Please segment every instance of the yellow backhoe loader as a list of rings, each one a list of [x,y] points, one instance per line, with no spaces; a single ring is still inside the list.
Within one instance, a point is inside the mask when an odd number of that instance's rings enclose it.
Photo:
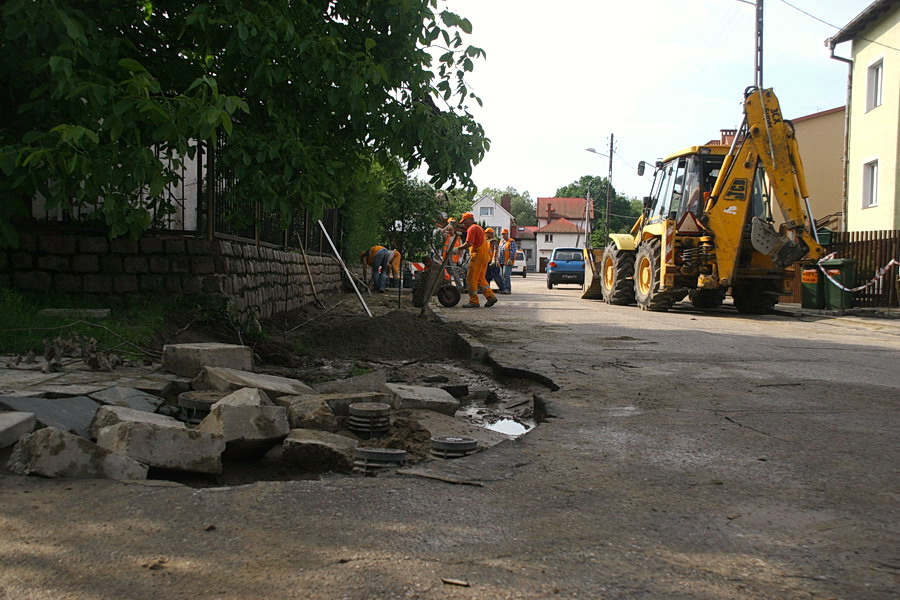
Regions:
[[[744,93],[744,119],[731,145],[706,145],[687,148],[657,162],[650,196],[644,198],[643,211],[629,234],[610,234],[611,242],[603,249],[585,249],[590,281],[582,297],[620,305],[635,304],[644,310],[664,311],[687,296],[697,308],[718,308],[729,290],[738,312],[756,314],[772,311],[780,295],[791,293],[794,262],[818,260],[825,253],[816,236],[814,222],[810,214],[805,177],[792,124],[783,119],[778,101],[772,90],[750,87]],[[646,163],[641,162],[637,171],[642,175]]]

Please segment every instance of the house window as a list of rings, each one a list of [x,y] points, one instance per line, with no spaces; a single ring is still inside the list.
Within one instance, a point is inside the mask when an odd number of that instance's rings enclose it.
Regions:
[[[545,234],[544,239],[545,237],[544,241],[548,243],[552,243],[553,241],[553,235],[551,234]]]
[[[882,104],[883,90],[883,61],[880,60],[868,68],[867,93],[866,111],[874,109]]]
[[[867,163],[863,167],[863,208],[873,207],[878,205],[878,161],[877,160]]]
[[[479,210],[479,216],[485,217],[494,215],[494,208],[490,206],[482,206]]]

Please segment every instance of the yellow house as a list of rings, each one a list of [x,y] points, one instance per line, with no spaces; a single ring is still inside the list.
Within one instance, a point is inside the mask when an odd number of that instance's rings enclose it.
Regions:
[[[893,230],[900,229],[900,175],[897,167],[900,148],[900,35],[900,0],[876,0],[826,42],[834,58],[849,63],[847,149],[844,198],[847,231]],[[835,47],[844,42],[851,42],[849,58],[835,53]]]
[[[845,123],[845,110],[843,106],[831,109],[791,119],[794,126],[806,178],[812,215],[818,227],[825,227],[835,231],[845,230],[843,183],[842,173]]]

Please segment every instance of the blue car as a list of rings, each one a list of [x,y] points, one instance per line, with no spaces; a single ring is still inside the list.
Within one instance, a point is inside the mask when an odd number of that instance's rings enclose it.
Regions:
[[[553,289],[554,284],[567,283],[583,285],[585,276],[585,272],[584,255],[582,249],[570,247],[560,247],[553,250],[546,269],[548,289]]]

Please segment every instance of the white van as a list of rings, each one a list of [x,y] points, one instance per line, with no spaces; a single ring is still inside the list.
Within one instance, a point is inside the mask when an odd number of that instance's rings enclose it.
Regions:
[[[520,275],[525,279],[527,270],[525,253],[522,251],[517,251],[516,254],[515,262],[511,270],[511,275]]]

